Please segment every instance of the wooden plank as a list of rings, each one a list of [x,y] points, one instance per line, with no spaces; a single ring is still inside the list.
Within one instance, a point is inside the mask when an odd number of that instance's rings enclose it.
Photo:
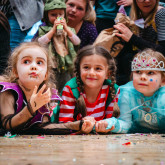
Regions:
[[[56,164],[59,165],[83,165],[87,164],[94,165],[107,165],[111,164],[114,165],[118,164],[137,165],[165,165],[165,135],[159,134],[113,134],[111,135],[64,135],[66,136],[56,135],[34,136],[28,135],[16,136],[12,138],[0,137],[0,165],[8,165],[6,164],[14,165],[39,165],[37,164],[52,165]],[[122,145],[125,143],[129,145]],[[131,144],[127,143],[131,141]]]

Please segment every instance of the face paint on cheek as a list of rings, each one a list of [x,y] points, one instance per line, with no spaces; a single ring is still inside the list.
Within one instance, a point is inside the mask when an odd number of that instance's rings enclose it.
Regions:
[[[150,79],[150,82],[153,82],[153,79]]]

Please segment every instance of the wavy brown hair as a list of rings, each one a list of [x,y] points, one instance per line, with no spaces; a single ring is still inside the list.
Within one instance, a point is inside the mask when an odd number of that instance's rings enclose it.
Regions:
[[[84,47],[78,52],[77,57],[74,64],[75,64],[75,69],[74,71],[76,75],[76,78],[78,86],[80,89],[80,96],[76,101],[76,109],[74,115],[74,117],[75,121],[77,116],[79,113],[83,116],[81,117],[85,117],[87,112],[85,102],[83,97],[81,94],[83,91],[84,93],[84,85],[81,79],[80,72],[80,63],[84,56],[90,56],[96,54],[104,57],[107,61],[108,67],[109,65],[108,69],[110,73],[110,76],[108,77],[111,81],[110,90],[111,91],[110,95],[112,100],[114,100],[115,96],[115,90],[114,85],[116,82],[116,70],[117,70],[116,66],[115,61],[108,51],[104,48],[100,46],[89,45]],[[117,103],[114,103],[114,107],[113,116],[118,117],[120,113],[119,107],[118,107]]]

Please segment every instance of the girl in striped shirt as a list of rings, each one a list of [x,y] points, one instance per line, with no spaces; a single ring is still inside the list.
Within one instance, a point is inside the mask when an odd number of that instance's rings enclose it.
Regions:
[[[115,77],[116,67],[114,59],[112,58],[107,50],[100,46],[89,45],[81,49],[78,53],[77,58],[75,61],[75,73],[76,77],[70,80],[65,86],[61,94],[63,101],[61,101],[57,109],[54,109],[54,115],[58,116],[57,115],[59,110],[59,122],[71,122],[82,119],[87,120],[97,121],[114,116],[117,117],[120,112],[117,104],[118,100],[118,96],[119,92],[118,87],[115,83]],[[52,121],[56,120],[53,116]]]

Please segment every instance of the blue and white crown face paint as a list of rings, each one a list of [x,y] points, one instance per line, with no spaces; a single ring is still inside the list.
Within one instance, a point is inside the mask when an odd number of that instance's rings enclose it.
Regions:
[[[142,52],[142,53],[138,55],[138,56],[133,59],[132,64],[132,71],[145,70],[152,70],[161,71],[165,71],[165,66],[163,61],[159,61],[154,57],[153,57],[149,54],[145,52]]]

